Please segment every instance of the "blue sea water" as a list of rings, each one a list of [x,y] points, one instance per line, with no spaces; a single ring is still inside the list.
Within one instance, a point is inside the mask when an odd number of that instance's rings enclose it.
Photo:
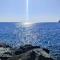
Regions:
[[[14,22],[6,23],[8,22],[2,23],[4,22],[0,23],[0,43],[5,43],[11,45],[13,47],[18,47],[22,45],[29,44],[40,46],[46,48],[48,48],[50,50],[50,54],[57,60],[60,60],[60,23],[53,22],[47,23],[37,23],[30,25],[32,26],[26,27],[21,23],[16,23],[18,22],[12,23]]]

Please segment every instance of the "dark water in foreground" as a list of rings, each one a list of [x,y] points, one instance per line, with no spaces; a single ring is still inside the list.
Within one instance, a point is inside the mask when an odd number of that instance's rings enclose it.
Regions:
[[[18,47],[17,46],[19,47],[20,45],[29,44],[40,46],[47,48],[50,50],[51,55],[53,55],[55,59],[60,60],[60,23],[42,23],[32,24],[31,26],[27,27],[23,25],[20,23],[0,23],[0,42],[2,42],[10,45],[14,47]]]

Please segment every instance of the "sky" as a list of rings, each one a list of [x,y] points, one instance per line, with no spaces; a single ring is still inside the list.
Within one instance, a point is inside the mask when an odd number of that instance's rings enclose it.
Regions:
[[[28,4],[27,4],[27,0],[0,0],[0,22],[24,22],[24,21],[27,21],[27,18],[28,18],[28,21],[31,21],[31,22],[57,22],[58,20],[60,20],[60,0],[28,0]],[[28,14],[27,14],[27,12],[26,12],[27,10],[26,10],[27,9],[27,5],[28,5]],[[28,15],[28,16],[27,16]]]

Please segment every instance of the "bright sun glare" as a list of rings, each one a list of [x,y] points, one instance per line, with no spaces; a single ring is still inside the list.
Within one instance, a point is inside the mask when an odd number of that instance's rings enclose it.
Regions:
[[[32,22],[25,22],[22,24],[26,27],[30,27],[32,24]]]

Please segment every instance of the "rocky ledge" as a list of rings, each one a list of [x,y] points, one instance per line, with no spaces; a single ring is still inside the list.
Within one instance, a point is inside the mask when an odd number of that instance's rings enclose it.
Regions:
[[[54,60],[49,53],[49,50],[44,48],[42,48],[39,46],[26,45],[25,46],[21,46],[20,48],[15,51],[15,55],[10,58],[6,59],[9,60]]]

